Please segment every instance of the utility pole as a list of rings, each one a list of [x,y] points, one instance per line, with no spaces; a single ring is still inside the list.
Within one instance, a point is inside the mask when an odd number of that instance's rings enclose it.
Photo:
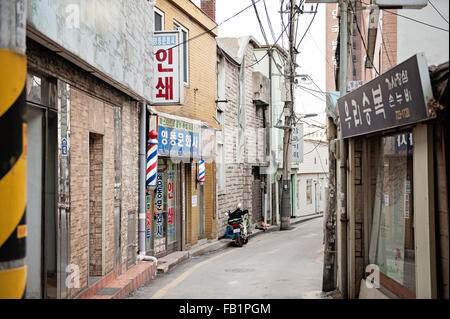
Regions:
[[[25,53],[26,49],[26,0],[0,0],[0,135],[2,139],[0,146],[0,299],[16,299],[23,298],[25,294],[27,268],[25,262],[26,249],[25,244],[27,233],[27,226],[25,222],[25,215],[27,198],[26,189],[27,160],[26,151],[26,125],[24,121],[26,90],[27,61]]]
[[[342,137],[342,133],[338,124],[338,129],[337,134],[340,151],[340,157],[338,161],[338,168],[337,175],[338,185],[337,189],[338,195],[338,202],[337,206],[340,223],[340,227],[337,232],[340,232],[340,241],[336,244],[341,247],[341,263],[339,263],[341,276],[339,281],[341,285],[340,289],[344,298],[347,298],[348,294],[348,279],[347,263],[348,259],[347,230],[347,223],[348,221],[347,212],[347,142]],[[339,89],[341,98],[347,93],[347,74],[348,48],[347,44],[348,40],[348,14],[347,16],[348,6],[346,0],[339,0],[340,12],[340,24],[339,28],[340,32],[339,74]]]
[[[290,229],[290,218],[291,202],[290,185],[291,181],[290,177],[291,165],[290,138],[292,129],[291,124],[294,114],[294,88],[295,66],[295,44],[294,33],[296,20],[294,16],[296,8],[294,0],[290,0],[289,21],[290,21],[289,40],[289,50],[288,71],[287,75],[289,83],[289,100],[285,102],[284,110],[285,122],[283,144],[283,165],[282,188],[281,220],[280,230],[286,230]]]

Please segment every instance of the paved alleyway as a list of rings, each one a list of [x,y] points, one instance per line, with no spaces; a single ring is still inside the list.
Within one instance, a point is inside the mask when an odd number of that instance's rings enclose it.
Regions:
[[[322,282],[322,271],[323,255],[322,234],[323,218],[317,218],[294,226],[290,231],[276,231],[260,235],[250,239],[249,243],[242,248],[232,247],[214,253],[192,258],[181,264],[164,274],[160,274],[146,286],[140,288],[130,295],[131,299],[154,298],[194,298],[198,299],[211,298],[231,299],[248,298],[320,298],[320,293]]]

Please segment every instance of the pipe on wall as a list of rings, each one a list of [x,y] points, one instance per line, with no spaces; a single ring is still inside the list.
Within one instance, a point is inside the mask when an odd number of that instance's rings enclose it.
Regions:
[[[137,261],[153,261],[157,266],[158,262],[157,257],[145,255],[146,251],[145,243],[146,221],[146,167],[147,163],[146,158],[146,146],[147,142],[146,138],[147,122],[147,103],[143,102],[138,103],[140,110],[140,122],[139,145],[139,202],[138,235],[139,253],[137,257]]]

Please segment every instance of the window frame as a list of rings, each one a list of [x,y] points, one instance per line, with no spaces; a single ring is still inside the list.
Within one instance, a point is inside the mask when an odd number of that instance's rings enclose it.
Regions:
[[[185,87],[189,87],[189,58],[189,30],[180,23],[175,19],[173,19],[173,23],[175,31],[176,30],[181,30],[181,31],[186,33],[186,43],[183,44],[183,47],[185,47],[186,53],[186,58],[184,62],[183,60],[183,68],[186,68],[186,80],[185,82],[184,69],[183,70],[183,82]],[[183,59],[184,57],[184,48],[182,53]],[[180,42],[184,41],[181,37]]]
[[[156,30],[155,28],[156,26],[154,22],[154,26],[153,30],[156,31],[163,31],[165,28],[165,16],[164,12],[156,7],[154,7],[154,17],[156,13],[157,14],[161,16],[161,30]]]

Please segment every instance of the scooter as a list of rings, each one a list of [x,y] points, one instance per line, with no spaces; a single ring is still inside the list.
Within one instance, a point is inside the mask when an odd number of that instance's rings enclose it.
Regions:
[[[228,217],[227,224],[228,222],[225,238],[233,238],[236,245],[240,247],[248,243],[249,235],[249,230],[250,224],[249,219],[248,210],[241,210],[243,204],[239,203],[237,208],[234,212],[228,211],[224,214]]]

